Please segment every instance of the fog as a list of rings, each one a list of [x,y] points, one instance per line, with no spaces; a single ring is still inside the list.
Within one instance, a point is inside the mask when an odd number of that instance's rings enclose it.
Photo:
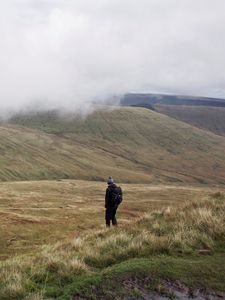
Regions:
[[[1,112],[10,109],[16,110],[33,107],[38,108],[53,108],[86,109],[91,101],[103,102],[112,99],[116,104],[119,95],[128,92],[146,92],[169,93],[218,97],[225,97],[225,20],[224,16],[225,6],[224,0],[68,0],[8,0],[0,2],[0,96]]]

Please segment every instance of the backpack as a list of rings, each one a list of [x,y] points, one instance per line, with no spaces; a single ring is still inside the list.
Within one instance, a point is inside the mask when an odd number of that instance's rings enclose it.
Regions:
[[[122,189],[120,187],[116,187],[111,190],[112,191],[112,195],[111,202],[113,205],[118,206],[122,201]]]

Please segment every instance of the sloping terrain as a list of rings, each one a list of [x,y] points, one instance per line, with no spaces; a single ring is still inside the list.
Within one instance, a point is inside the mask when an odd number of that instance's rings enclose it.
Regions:
[[[135,182],[165,182],[206,183],[225,183],[225,138],[214,135],[163,115],[144,108],[137,108],[125,107],[112,110],[99,110],[83,119],[71,113],[60,114],[55,112],[27,114],[15,116],[10,122],[22,127],[10,130],[21,131],[21,139],[24,139],[22,129],[38,136],[39,141],[33,138],[32,140],[35,145],[35,151],[41,148],[43,152],[47,151],[45,159],[47,165],[51,161],[52,171],[56,166],[62,172],[66,172],[66,176],[76,178],[96,178],[102,180],[110,173],[120,181]],[[59,178],[62,173],[54,171],[43,178]],[[34,128],[39,131],[32,131],[26,127]],[[30,138],[26,138],[24,145],[29,142]],[[27,154],[22,158],[26,161]],[[72,171],[78,168],[79,172]],[[40,137],[45,138],[43,142]],[[13,156],[9,154],[8,159]],[[31,154],[30,159],[34,158]]]
[[[199,128],[207,130],[212,132],[218,135],[225,136],[225,108],[221,107],[197,106],[190,106],[170,105],[158,104],[154,106],[156,111],[164,114],[176,119],[190,124]]]
[[[132,162],[119,156],[115,161],[114,155],[109,152],[93,147],[65,138],[54,135],[47,134],[43,132],[23,127],[8,126],[0,127],[0,138],[1,142],[0,149],[0,181],[23,180],[56,179],[66,178],[95,180],[105,178],[109,174],[117,172],[119,178],[127,179],[127,181],[147,181],[151,178],[146,174],[139,172],[139,167]]]

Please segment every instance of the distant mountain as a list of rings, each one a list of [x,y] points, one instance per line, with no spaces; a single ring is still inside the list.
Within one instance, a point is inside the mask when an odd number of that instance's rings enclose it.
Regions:
[[[166,115],[181,121],[197,127],[214,133],[218,135],[225,136],[225,99],[210,98],[202,97],[181,96],[173,95],[149,94],[126,94],[121,100],[121,105],[125,106],[144,107]]]
[[[0,175],[0,180],[17,180],[69,178],[99,180],[103,180],[110,175],[123,182],[156,183],[208,183],[225,184],[225,138],[217,136],[148,109],[132,107],[119,108],[97,111],[85,118],[72,114],[63,114],[54,112],[22,114],[15,116],[10,120],[8,125],[4,124],[0,129],[1,146],[0,153],[1,170]]]
[[[170,105],[158,104],[153,108],[158,112],[167,115],[173,118],[187,123],[208,131],[210,131],[218,135],[225,136],[225,108],[223,107],[196,106],[192,106]]]
[[[148,108],[149,105],[153,106],[157,104],[176,105],[181,105],[202,106],[224,107],[225,107],[225,99],[212,98],[202,97],[187,96],[175,95],[153,94],[144,94],[132,93],[128,93],[123,96],[121,100],[121,105],[124,106],[137,106],[144,107]]]

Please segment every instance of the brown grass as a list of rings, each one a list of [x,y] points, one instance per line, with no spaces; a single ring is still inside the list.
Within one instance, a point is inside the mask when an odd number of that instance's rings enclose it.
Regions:
[[[53,282],[57,282],[62,285],[83,274],[91,274],[93,271],[93,267],[103,268],[127,259],[137,257],[147,257],[150,255],[166,253],[168,254],[177,253],[197,253],[201,249],[209,249],[214,252],[217,241],[225,241],[225,197],[221,196],[218,200],[217,194],[210,191],[204,191],[197,189],[188,189],[189,194],[195,195],[197,191],[196,198],[183,201],[176,206],[172,205],[167,207],[163,205],[160,210],[156,205],[153,210],[150,205],[147,213],[127,225],[126,224],[114,230],[105,228],[86,232],[77,237],[58,242],[52,245],[43,246],[38,252],[31,255],[15,257],[0,264],[0,299],[25,299],[29,293],[30,287],[37,283],[44,285]],[[30,299],[42,299],[42,293],[34,293]],[[162,193],[163,187],[152,187],[152,191]],[[180,203],[180,193],[184,189],[176,189]],[[169,188],[170,192],[171,190],[175,196],[175,190]],[[151,188],[146,187],[150,194]],[[137,185],[134,189],[138,190]]]
[[[106,186],[104,183],[67,180],[63,181],[20,182],[0,184],[0,234],[1,238],[0,243],[0,258],[4,259],[21,253],[37,251],[40,246],[47,243],[53,243],[68,238],[79,237],[85,231],[104,228],[104,195]],[[118,211],[119,224],[124,225],[135,219],[139,218],[147,211],[159,208],[168,207],[179,206],[189,199],[197,199],[204,196],[208,193],[216,193],[217,189],[190,188],[166,186],[137,185],[121,184],[124,191],[124,201]]]

